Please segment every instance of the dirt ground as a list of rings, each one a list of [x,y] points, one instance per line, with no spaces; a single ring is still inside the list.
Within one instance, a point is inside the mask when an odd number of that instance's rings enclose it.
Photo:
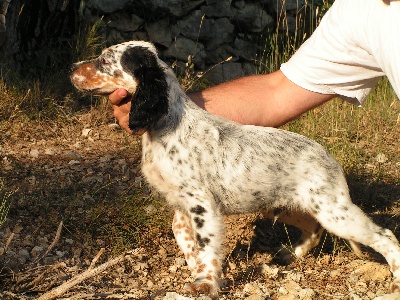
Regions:
[[[8,197],[11,206],[7,220],[0,229],[0,299],[195,299],[183,294],[184,284],[191,281],[190,273],[175,242],[170,227],[172,212],[157,197],[152,195],[140,175],[140,140],[129,136],[114,124],[88,125],[87,115],[82,117],[69,126],[55,128],[53,124],[42,124],[42,134],[9,135],[2,139],[0,146],[0,173],[2,197]],[[325,234],[320,245],[304,258],[287,265],[281,264],[276,253],[282,245],[288,248],[300,235],[295,229],[263,220],[257,215],[238,215],[225,218],[227,232],[225,247],[224,275],[221,281],[221,299],[400,299],[400,295],[383,296],[388,292],[391,275],[383,258],[370,249],[363,248],[365,259],[358,258],[350,249],[346,243],[329,234]],[[400,186],[382,183],[376,184],[362,184],[363,177],[351,176],[350,186],[357,199],[378,196],[379,203],[363,206],[360,200],[355,201],[379,224],[392,230],[399,237],[397,213],[400,199],[385,199],[385,190],[396,189],[400,195]],[[54,290],[66,283],[72,283],[63,290]],[[87,276],[79,282],[79,276]],[[204,296],[197,299],[210,299]]]

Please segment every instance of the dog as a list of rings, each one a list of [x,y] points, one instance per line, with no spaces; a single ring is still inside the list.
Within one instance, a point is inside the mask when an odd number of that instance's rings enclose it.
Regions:
[[[75,63],[72,67],[70,79],[78,90],[106,96],[119,88],[125,88],[132,96],[132,104],[129,119],[129,126],[135,134],[142,134],[142,172],[150,185],[164,197],[175,210],[172,228],[177,242],[184,254],[187,264],[195,280],[184,288],[191,294],[206,294],[213,298],[218,296],[219,287],[218,283],[222,270],[222,242],[224,235],[223,215],[244,213],[261,212],[266,216],[298,227],[302,232],[301,238],[294,246],[294,256],[301,257],[318,244],[324,228],[337,236],[349,240],[356,252],[360,253],[358,243],[369,246],[384,256],[390,267],[393,277],[390,287],[391,292],[400,292],[400,245],[392,232],[373,223],[351,200],[346,180],[340,165],[321,145],[299,134],[274,128],[243,125],[209,114],[191,101],[181,88],[173,72],[158,56],[154,44],[142,41],[131,41],[109,47],[96,59]]]

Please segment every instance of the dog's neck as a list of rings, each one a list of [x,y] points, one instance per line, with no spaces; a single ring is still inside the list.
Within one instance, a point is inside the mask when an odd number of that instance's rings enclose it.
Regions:
[[[167,71],[166,75],[166,79],[168,84],[169,91],[168,108],[168,113],[155,123],[152,127],[148,132],[152,135],[165,135],[174,131],[179,127],[184,119],[189,116],[188,110],[197,109],[202,110],[197,105],[193,103],[182,89],[179,84],[175,76],[170,74]]]

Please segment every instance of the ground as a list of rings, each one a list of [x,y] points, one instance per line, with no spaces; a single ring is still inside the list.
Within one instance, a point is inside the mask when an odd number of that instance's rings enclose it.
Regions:
[[[96,124],[88,113],[80,115],[66,125],[42,122],[34,129],[23,123],[24,134],[17,134],[18,130],[7,132],[0,141],[0,195],[11,204],[6,222],[0,228],[0,299],[191,299],[182,297],[184,284],[192,279],[175,241],[170,227],[172,212],[158,197],[150,192],[140,173],[140,139],[128,135],[109,119],[108,124]],[[357,258],[346,243],[327,233],[319,246],[303,259],[298,260],[287,266],[281,263],[275,254],[282,245],[289,248],[299,236],[295,229],[263,220],[257,215],[238,215],[225,218],[227,233],[225,244],[224,276],[221,280],[221,299],[373,299],[388,292],[391,275],[383,258],[371,250],[364,248],[365,258]],[[349,174],[351,192],[358,195],[356,202],[379,224],[392,230],[399,238],[397,209],[400,198],[385,198],[387,188],[400,194],[400,187],[382,182],[368,183],[363,176]],[[84,281],[77,281],[52,298],[47,293],[88,270],[94,271]],[[381,202],[363,206],[362,201],[366,197],[376,197]],[[398,295],[383,299],[400,299]],[[96,269],[108,261],[102,270]],[[120,259],[116,264],[112,263],[115,258]]]

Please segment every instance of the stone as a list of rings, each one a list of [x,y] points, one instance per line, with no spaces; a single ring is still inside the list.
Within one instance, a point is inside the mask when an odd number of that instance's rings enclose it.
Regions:
[[[212,21],[203,19],[203,15],[201,10],[195,10],[187,16],[181,20],[177,22],[177,29],[174,30],[176,34],[181,34],[186,37],[195,40],[199,39],[200,40],[210,40],[213,36],[211,31],[210,33],[210,25],[208,24]]]
[[[189,300],[194,298],[191,297],[187,297],[180,295],[175,292],[167,292],[164,298],[162,299],[165,300]]]
[[[244,8],[240,9],[233,9],[235,19],[240,26],[244,29],[248,29],[252,32],[260,32],[264,30],[268,25],[272,30],[272,25],[274,22],[273,17],[267,14],[267,12],[263,10],[261,6],[257,4],[247,4]]]
[[[165,57],[187,62],[189,55],[192,56],[192,60],[196,67],[200,69],[204,69],[205,63],[206,54],[204,50],[204,46],[200,43],[197,43],[187,38],[181,36],[176,39],[167,50],[163,53]]]
[[[236,38],[234,42],[234,46],[239,56],[249,61],[251,61],[255,59],[257,54],[257,48],[254,42],[249,41],[238,38]]]
[[[216,66],[207,73],[204,76],[204,78],[211,82],[215,84],[217,84],[231,80],[239,77],[243,77],[244,73],[240,63],[234,63],[236,62],[231,63],[227,63],[221,64]]]
[[[287,11],[295,11],[298,9],[302,8],[305,4],[306,0],[287,0],[283,1],[279,0],[267,0],[263,1],[260,1],[265,4],[265,6],[270,8],[274,10],[277,14],[281,12],[283,8]]]
[[[190,1],[182,0],[143,0],[142,3],[148,8],[153,11],[157,11],[163,14],[170,14],[174,16],[180,17],[185,15],[199,6],[204,3],[204,0],[194,0]]]
[[[228,44],[225,44],[220,46],[213,51],[209,52],[206,59],[206,63],[212,65],[220,63],[231,57],[230,61],[233,62],[238,60],[239,58],[238,51],[236,50]]]
[[[144,20],[134,14],[122,13],[111,14],[109,23],[106,25],[109,27],[114,28],[120,31],[127,32],[135,31],[139,29],[144,23]]]
[[[221,0],[217,1],[213,0],[207,0],[207,5],[202,6],[201,8],[202,14],[203,14],[208,17],[230,17],[232,16],[231,7],[231,0]]]
[[[210,28],[212,28],[213,32],[213,38],[206,43],[205,43],[207,51],[208,50],[212,50],[217,48],[223,44],[232,42],[234,39],[234,25],[230,22],[228,18],[219,18],[210,23],[209,24]]]
[[[381,282],[386,280],[390,278],[391,274],[388,267],[379,263],[370,261],[372,262],[367,262],[361,266],[355,269],[352,273],[353,274],[366,281],[376,281]]]
[[[153,43],[162,45],[166,47],[170,46],[172,41],[171,32],[171,28],[170,23],[168,18],[164,18],[164,19],[157,21],[158,22],[148,24],[146,28],[150,39]]]
[[[373,300],[399,300],[400,298],[400,293],[391,293],[393,294],[388,294],[380,296],[374,298]]]
[[[40,151],[36,149],[32,149],[31,151],[30,149],[29,156],[33,158],[38,158],[40,154]]]
[[[108,13],[123,9],[129,2],[131,0],[88,0],[86,3],[86,7],[93,9],[100,10],[101,12]]]

